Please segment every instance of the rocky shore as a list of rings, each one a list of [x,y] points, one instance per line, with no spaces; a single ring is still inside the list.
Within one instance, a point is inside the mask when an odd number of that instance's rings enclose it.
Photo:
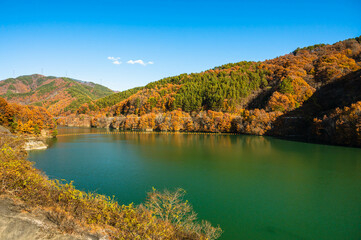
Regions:
[[[121,124],[126,120],[126,117],[93,117],[88,115],[82,114],[80,115],[71,115],[64,117],[58,118],[57,121],[60,126],[75,127],[89,127],[106,128],[119,129]]]
[[[361,126],[361,121],[357,114],[357,109],[353,122],[347,122],[342,125],[337,126],[341,121],[338,117],[330,118],[323,121],[319,120],[318,122],[307,117],[302,116],[305,114],[295,112],[287,113],[277,118],[273,123],[271,128],[267,131],[255,131],[258,129],[263,129],[268,124],[266,121],[265,125],[255,125],[254,131],[249,132],[247,127],[253,126],[246,123],[240,118],[235,118],[231,125],[235,124],[231,129],[236,132],[241,134],[262,135],[271,136],[289,140],[315,143],[336,145],[354,147],[360,147],[361,143],[357,128],[355,133],[355,127]],[[164,125],[174,127],[169,121],[165,123],[163,119],[156,117],[152,127],[148,126],[141,126],[140,122],[149,121],[135,115],[111,117],[101,116],[91,116],[83,114],[77,115],[74,114],[69,116],[58,118],[58,125],[62,126],[77,127],[83,127],[104,128],[121,130],[164,131],[173,131],[169,129],[165,130],[159,129]],[[198,130],[192,130],[190,131],[221,132],[225,132],[219,126],[222,124],[209,124],[210,121],[217,121],[206,117],[202,119],[191,117],[188,118],[178,118],[178,124],[179,129],[174,131],[188,131],[187,127],[189,123],[194,126],[198,125]],[[207,126],[199,127],[202,124]],[[212,126],[216,126],[211,131]],[[355,104],[354,108],[358,107]]]
[[[12,197],[6,196],[0,196],[0,239],[13,240],[43,240],[47,239],[60,240],[106,240],[107,238],[87,233],[68,234],[60,232],[55,221],[53,221],[51,215],[43,210],[37,210],[29,211],[26,206],[21,201],[12,199]]]
[[[27,140],[24,145],[24,149],[27,151],[32,150],[38,150],[47,149],[48,145],[46,144],[44,139],[31,138],[27,139]]]
[[[38,150],[47,149],[48,145],[46,144],[46,140],[51,137],[50,133],[46,130],[42,130],[40,135],[38,136],[24,136],[25,141],[24,144],[24,148],[26,151],[33,150]],[[13,136],[15,137],[8,129],[2,126],[0,126],[0,137],[3,136]]]

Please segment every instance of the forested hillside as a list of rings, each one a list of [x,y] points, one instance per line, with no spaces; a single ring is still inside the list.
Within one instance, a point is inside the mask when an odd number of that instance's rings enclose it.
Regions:
[[[246,134],[269,135],[306,140],[313,140],[346,145],[361,146],[360,126],[361,76],[361,38],[357,37],[332,44],[319,44],[297,49],[283,56],[261,62],[242,62],[226,64],[200,73],[183,74],[153,82],[144,86],[113,94],[111,90],[97,84],[82,82],[67,78],[46,77],[39,75],[24,76],[14,79],[8,79],[0,82],[0,95],[12,102],[43,106],[56,116],[70,116],[66,119],[60,119],[59,123],[66,124],[73,119],[90,119],[92,126],[126,129],[149,129],[167,131],[237,132]]]
[[[98,101],[82,105],[78,110],[76,114],[86,114],[93,117],[92,126],[103,126],[125,129],[148,129],[172,131],[199,131],[222,132],[236,132],[261,135],[265,134],[291,138],[322,141],[333,143],[361,146],[360,127],[360,100],[361,92],[360,88],[361,50],[360,37],[331,44],[321,44],[297,49],[289,54],[261,62],[243,62],[227,64],[199,73],[183,74],[153,82],[145,86],[108,96]],[[113,120],[103,120],[107,117]],[[344,139],[353,139],[345,142]]]
[[[0,126],[4,126],[11,130],[11,132],[25,134],[29,134],[36,135],[40,134],[43,129],[48,130],[55,133],[56,125],[52,115],[44,108],[35,106],[25,106],[14,103],[8,103],[5,99],[0,97]]]
[[[87,103],[114,93],[112,90],[98,84],[80,81],[68,78],[59,78],[51,76],[45,76],[34,74],[35,75],[22,76],[15,78],[11,78],[1,81],[0,82],[0,96],[11,102],[30,105],[41,106],[47,108],[49,112],[55,115],[70,113],[79,108],[82,104]]]

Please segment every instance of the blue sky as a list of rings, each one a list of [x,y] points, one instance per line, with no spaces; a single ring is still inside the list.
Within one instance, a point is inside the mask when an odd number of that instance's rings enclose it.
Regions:
[[[361,35],[361,0],[327,1],[203,1],[120,1],[75,1],[40,1],[32,0],[24,1],[0,0],[0,79],[28,74],[41,73],[45,75],[64,76],[103,84],[115,90],[124,90],[166,77],[185,73],[198,72],[224,64],[245,60],[260,61],[276,57],[290,52],[299,47],[322,43],[331,43]]]

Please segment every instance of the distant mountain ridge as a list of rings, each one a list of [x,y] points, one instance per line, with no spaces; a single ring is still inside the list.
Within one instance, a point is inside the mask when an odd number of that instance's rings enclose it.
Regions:
[[[331,44],[319,44],[297,49],[290,53],[279,57],[261,62],[249,62],[245,61],[226,64],[200,73],[182,74],[177,76],[169,77],[150,83],[143,87],[135,88],[108,96],[93,102],[85,103],[77,110],[77,114],[87,114],[91,122],[86,124],[96,127],[109,127],[117,129],[151,129],[163,131],[237,132],[246,134],[265,135],[270,135],[296,139],[313,140],[361,147],[361,38],[357,37]],[[72,123],[71,117],[64,122]]]
[[[315,90],[361,68],[361,51],[360,36],[332,44],[319,44],[297,49],[289,54],[261,62],[249,62],[245,61],[226,64],[200,73],[182,74],[152,82],[143,87],[134,88],[114,94],[85,105],[81,109],[82,113],[97,111],[110,110],[113,115],[120,115],[135,114],[140,115],[151,112],[164,112],[179,109],[186,112],[209,110],[227,112],[236,112],[242,109],[264,109],[269,112],[278,110],[282,112],[292,110],[299,106],[312,95]]]
[[[45,107],[51,114],[56,115],[73,112],[85,103],[89,103],[103,97],[113,94],[115,92],[101,85],[89,82],[63,77],[45,76],[37,74],[32,75],[27,75],[14,78],[9,78],[0,82],[0,96],[4,98],[8,101],[28,105],[32,105]]]
[[[118,129],[127,129],[169,131],[234,132],[246,134],[267,135],[361,147],[361,38],[357,37],[331,44],[319,44],[297,49],[290,53],[279,57],[261,62],[246,62],[230,63],[198,73],[185,74],[169,77],[150,83],[143,87],[139,87],[116,93],[105,87],[92,83],[84,83],[73,79],[48,77],[37,75],[24,76],[14,79],[8,79],[0,82],[0,95],[12,102],[45,106],[54,116],[69,117],[59,119],[58,124],[78,126],[108,127]]]

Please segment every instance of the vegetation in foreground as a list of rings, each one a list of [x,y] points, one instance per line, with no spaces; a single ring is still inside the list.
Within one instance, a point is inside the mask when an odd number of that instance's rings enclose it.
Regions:
[[[71,182],[66,183],[55,180],[50,180],[39,171],[33,167],[31,162],[26,159],[27,154],[22,148],[23,142],[21,138],[3,134],[0,139],[0,194],[9,194],[25,202],[28,207],[41,208],[48,212],[50,218],[58,225],[60,230],[68,233],[86,231],[102,231],[112,239],[217,239],[221,234],[221,228],[213,227],[207,222],[197,222],[196,215],[188,202],[183,200],[185,191],[180,189],[173,192],[166,191],[162,193],[154,189],[148,196],[146,202],[140,206],[128,205],[120,205],[113,199],[102,195],[80,191],[74,188]]]

